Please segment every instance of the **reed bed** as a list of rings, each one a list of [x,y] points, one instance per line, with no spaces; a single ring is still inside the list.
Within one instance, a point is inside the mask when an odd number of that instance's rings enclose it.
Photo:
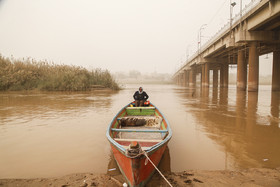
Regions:
[[[115,90],[121,89],[108,70],[97,69],[90,71],[80,66],[59,65],[45,61],[36,61],[32,59],[20,60],[11,60],[10,58],[6,58],[0,55],[0,90],[5,91],[34,90],[57,91],[84,91],[91,90],[94,88],[109,88]]]

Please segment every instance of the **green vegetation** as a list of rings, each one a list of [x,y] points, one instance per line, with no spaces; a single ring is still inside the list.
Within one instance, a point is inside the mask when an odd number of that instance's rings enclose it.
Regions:
[[[9,58],[5,58],[0,55],[0,90],[4,91],[9,90],[13,91],[26,90],[35,90],[58,91],[83,91],[90,90],[97,87],[102,88],[110,88],[116,90],[120,89],[118,85],[113,78],[108,70],[97,69],[90,71],[84,68],[79,66],[59,65],[54,64],[43,61],[38,62],[30,59],[24,60],[10,60]]]

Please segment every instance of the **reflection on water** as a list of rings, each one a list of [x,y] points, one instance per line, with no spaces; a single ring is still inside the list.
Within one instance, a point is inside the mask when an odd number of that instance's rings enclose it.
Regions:
[[[214,141],[215,144],[220,145],[220,150],[224,151],[224,159],[225,163],[224,168],[229,169],[255,167],[267,167],[272,168],[280,166],[280,151],[279,146],[280,140],[279,117],[279,92],[273,92],[271,95],[271,102],[266,102],[270,100],[270,89],[263,87],[259,92],[248,92],[236,91],[234,87],[230,87],[232,88],[216,90],[218,89],[206,88],[195,92],[200,92],[200,96],[196,96],[197,102],[187,102],[185,106],[196,110],[190,111],[195,117],[200,125],[200,127],[210,139]],[[193,99],[187,94],[180,93],[180,95],[186,101]]]
[[[80,172],[86,172],[103,173],[115,166],[110,166],[110,147],[105,135],[108,124],[120,109],[126,104],[132,100],[133,93],[138,89],[139,85],[127,85],[125,89],[115,92],[108,91],[104,92],[70,93],[0,93],[0,178],[44,177],[57,176]],[[211,88],[194,90],[172,85],[141,85],[150,97],[151,102],[157,106],[165,115],[170,122],[173,132],[173,136],[169,144],[168,164],[163,164],[173,171],[181,171],[189,169],[209,169],[213,170],[258,167],[267,167],[272,168],[280,166],[280,125],[279,114],[280,92],[270,92],[270,87],[260,86],[259,93],[237,91],[233,85],[227,89]]]
[[[272,117],[271,121],[271,125],[273,125],[277,126],[278,123],[279,125],[279,115],[280,111],[279,113],[280,100],[280,96],[279,92],[272,92],[271,95],[271,117]]]

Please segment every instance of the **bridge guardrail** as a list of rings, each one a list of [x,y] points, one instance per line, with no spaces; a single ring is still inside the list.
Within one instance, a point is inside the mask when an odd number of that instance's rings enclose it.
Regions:
[[[229,21],[218,31],[205,43],[204,43],[200,49],[200,51],[202,51],[204,50],[213,42],[223,33],[230,29],[230,21]],[[245,15],[259,4],[262,0],[253,0],[243,8],[241,12],[243,17]],[[190,62],[198,55],[198,51],[196,51],[189,59],[185,64],[178,68],[178,69],[175,74],[179,71]],[[240,21],[240,11],[238,15],[237,13],[232,19],[232,25],[233,25],[239,21]]]

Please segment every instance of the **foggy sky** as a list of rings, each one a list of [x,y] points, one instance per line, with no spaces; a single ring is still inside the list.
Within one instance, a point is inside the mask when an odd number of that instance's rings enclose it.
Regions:
[[[101,68],[110,70],[110,72],[136,70],[143,72],[173,73],[177,68],[185,62],[186,58],[194,53],[197,49],[197,42],[198,30],[204,24],[208,25],[202,31],[202,43],[204,43],[229,20],[229,0],[201,0],[197,1],[185,0],[0,0],[0,54],[7,57],[12,55],[16,58],[31,57],[37,60],[46,60],[64,64],[79,65],[88,68]],[[264,72],[271,73],[271,63],[260,63],[260,68]],[[234,8],[234,14],[238,13],[240,0],[236,0],[237,4]],[[244,7],[250,0],[243,0]]]

